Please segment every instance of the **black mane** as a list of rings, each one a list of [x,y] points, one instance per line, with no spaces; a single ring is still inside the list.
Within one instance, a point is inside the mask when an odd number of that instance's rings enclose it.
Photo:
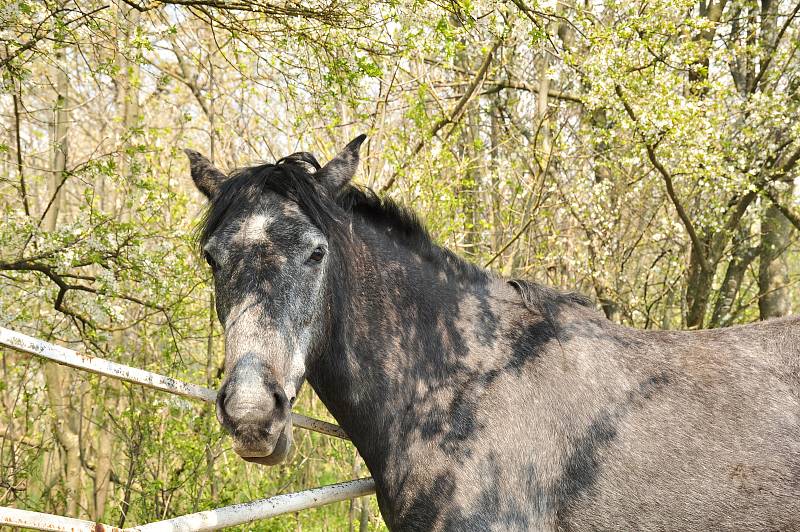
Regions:
[[[373,224],[393,229],[392,235],[409,248],[414,250],[422,256],[445,269],[472,281],[484,281],[491,277],[490,272],[463,259],[448,249],[436,244],[425,226],[414,211],[397,203],[390,198],[381,198],[371,189],[349,185],[342,190],[336,200],[337,205],[346,213],[362,216]]]

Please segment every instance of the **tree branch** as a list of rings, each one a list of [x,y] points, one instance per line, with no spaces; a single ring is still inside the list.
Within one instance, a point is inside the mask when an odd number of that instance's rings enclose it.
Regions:
[[[796,213],[789,207],[782,202],[780,200],[774,190],[767,186],[765,186],[760,188],[760,189],[772,203],[792,224],[796,229],[800,231],[800,214]]]
[[[333,24],[344,19],[347,13],[345,9],[338,10],[331,7],[316,9],[303,7],[301,2],[296,3],[274,4],[261,1],[211,0],[157,0],[143,5],[133,0],[122,0],[125,4],[140,12],[146,12],[165,5],[183,6],[192,9],[212,8],[224,12],[228,11],[237,12],[255,13],[274,16],[307,18]],[[331,6],[338,6],[334,2]]]
[[[706,255],[706,250],[699,238],[692,222],[678,198],[674,188],[672,177],[670,173],[657,158],[655,151],[655,146],[646,139],[642,133],[642,138],[650,162],[663,178],[668,196],[675,207],[676,211],[688,234],[691,242],[692,247],[703,270],[707,272],[710,268]],[[615,83],[615,91],[638,132],[639,126],[638,120],[632,108],[624,97],[621,86]]]
[[[8,48],[6,45],[6,56],[0,60],[0,69],[6,67],[15,59],[25,52],[33,48],[41,41],[47,38],[50,31],[46,31],[40,34],[40,31],[47,21],[64,11],[69,11],[62,8],[52,12],[43,20],[39,23],[38,27],[34,30],[30,39],[15,50],[13,54],[8,53]],[[73,19],[63,22],[62,26],[66,28],[70,25],[83,19],[87,19],[98,12],[108,8],[108,5],[104,5],[89,12],[83,13],[79,16]]]
[[[78,313],[67,308],[64,304],[64,298],[69,290],[88,292],[92,294],[100,293],[96,288],[82,284],[67,283],[65,277],[90,279],[83,276],[69,275],[57,273],[52,266],[24,259],[12,262],[0,262],[0,271],[30,271],[42,273],[52,281],[59,289],[54,304],[55,310],[78,319],[84,326],[92,325],[92,321]],[[111,294],[113,297],[134,303],[147,308],[167,314],[167,309],[163,306],[148,302],[134,296],[122,294]]]
[[[781,40],[793,21],[797,16],[800,11],[800,2],[798,2],[791,14],[787,18],[777,35],[774,42],[769,45],[773,52],[764,57],[764,61],[754,79],[752,86],[752,91],[755,92],[761,80],[768,69]]]
[[[14,134],[17,170],[20,184],[20,192],[24,210],[26,216],[30,217],[31,213],[27,194],[27,190],[25,178],[22,152],[21,141],[21,122],[20,118],[21,96],[22,92],[17,90],[16,82],[12,80],[14,86],[12,95],[13,101],[14,123]],[[8,46],[5,45],[6,55],[8,55]]]
[[[435,123],[430,132],[429,138],[433,138],[440,130],[448,124],[457,122],[460,118],[469,102],[477,92],[485,77],[490,65],[495,52],[502,42],[502,37],[495,42],[483,61],[472,81],[465,92],[456,104],[448,117],[444,117]],[[401,165],[393,174],[387,182],[381,187],[380,192],[385,193],[392,187],[401,171],[405,165]],[[426,139],[422,138],[415,146],[408,158],[412,158],[420,152],[426,143]]]
[[[522,82],[514,81],[492,81],[493,85],[480,94],[485,95],[497,93],[505,89],[519,90],[539,94],[539,87]],[[583,100],[578,96],[567,92],[550,89],[548,92],[548,97],[558,100],[567,101],[579,104],[583,104]]]

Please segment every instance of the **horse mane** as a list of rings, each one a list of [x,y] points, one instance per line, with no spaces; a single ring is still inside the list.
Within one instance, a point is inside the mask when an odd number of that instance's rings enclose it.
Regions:
[[[211,201],[198,226],[197,240],[202,247],[222,222],[231,206],[245,202],[254,204],[265,191],[272,191],[296,203],[315,225],[328,237],[335,233],[344,237],[347,215],[359,215],[380,226],[393,228],[392,234],[410,248],[436,263],[470,279],[482,279],[490,275],[487,271],[461,258],[451,251],[435,244],[427,229],[413,211],[387,198],[381,198],[371,189],[348,184],[332,199],[312,172],[321,168],[315,157],[308,152],[298,152],[276,162],[257,165],[236,170],[221,184],[218,195]]]
[[[381,198],[372,189],[350,185],[342,190],[336,199],[337,203],[345,212],[362,216],[373,224],[392,229],[391,234],[402,243],[438,266],[470,281],[486,281],[492,276],[490,272],[462,258],[448,249],[436,244],[426,227],[415,212],[389,198]]]
[[[373,224],[392,229],[391,234],[403,244],[440,267],[470,281],[485,283],[497,277],[491,272],[463,259],[448,249],[437,245],[416,213],[388,198],[381,198],[372,189],[348,184],[332,199],[312,172],[322,168],[315,157],[308,152],[298,152],[271,164],[262,164],[236,170],[221,184],[219,193],[209,205],[198,227],[197,240],[202,247],[219,226],[230,208],[243,202],[255,203],[265,192],[272,191],[294,202],[327,237],[334,236],[345,245],[348,241],[347,218],[356,215],[361,216]],[[528,309],[548,317],[557,315],[561,305],[594,306],[588,298],[575,292],[564,292],[527,280],[513,279],[508,281],[517,291]]]

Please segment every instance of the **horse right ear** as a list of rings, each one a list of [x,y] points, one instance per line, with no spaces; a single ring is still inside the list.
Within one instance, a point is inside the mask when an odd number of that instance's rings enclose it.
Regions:
[[[227,176],[219,170],[205,157],[198,152],[188,149],[183,150],[189,159],[192,178],[196,186],[209,200],[213,200],[219,192],[220,186]]]
[[[357,169],[359,161],[359,150],[361,145],[367,137],[363,134],[354,139],[338,154],[316,173],[317,178],[322,182],[332,196],[335,196],[343,186],[347,184],[353,177]]]

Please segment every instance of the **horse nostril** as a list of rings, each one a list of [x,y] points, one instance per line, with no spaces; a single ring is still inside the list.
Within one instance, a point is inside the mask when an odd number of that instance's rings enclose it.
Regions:
[[[274,401],[274,406],[277,411],[283,413],[287,412],[291,407],[292,403],[288,399],[284,389],[282,387],[273,385],[272,391],[272,397]]]
[[[225,407],[225,404],[227,396],[227,387],[223,386],[219,391],[217,395],[216,402],[216,412],[217,418],[222,425],[226,426],[229,417]]]
[[[222,407],[224,406],[226,398],[226,390],[224,386],[218,393],[217,396],[217,403]]]
[[[273,397],[276,409],[281,409],[285,407],[287,402],[285,394],[280,390],[273,392]]]

